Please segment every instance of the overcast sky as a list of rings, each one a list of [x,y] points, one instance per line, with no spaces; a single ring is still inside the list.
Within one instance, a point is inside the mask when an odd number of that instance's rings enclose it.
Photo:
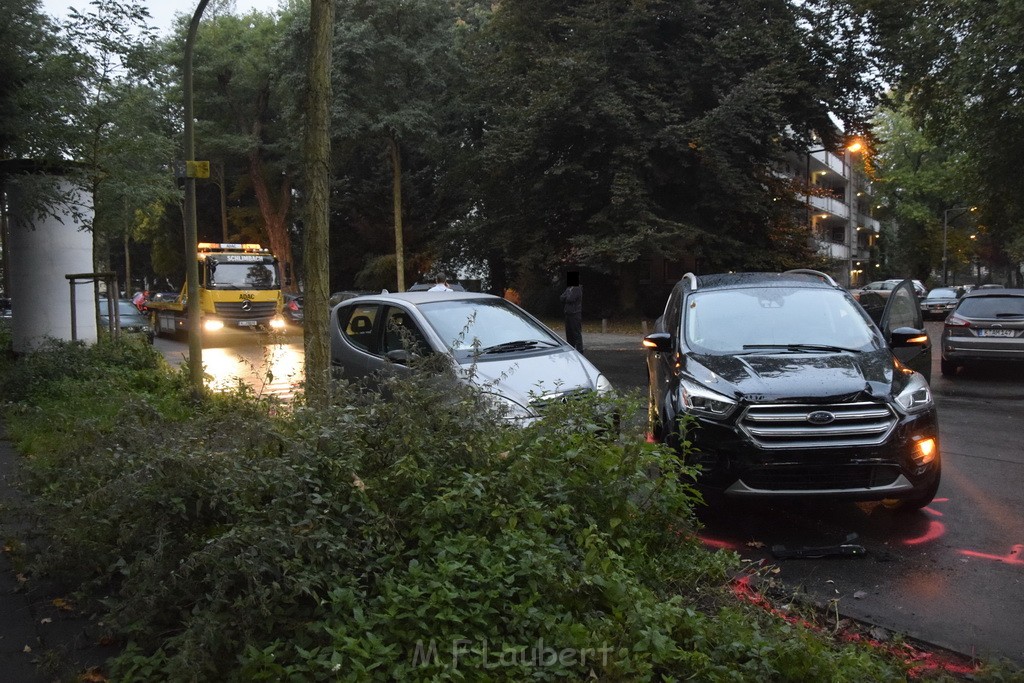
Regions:
[[[175,14],[186,14],[191,17],[199,3],[199,0],[142,0],[142,4],[147,7],[152,18],[150,23],[156,27],[161,34],[169,33]],[[42,0],[42,10],[49,15],[59,18],[67,17],[68,7],[73,7],[81,11],[89,9],[89,0]],[[277,9],[279,0],[234,0],[235,8],[235,14],[243,14],[253,9],[265,12],[271,12]]]

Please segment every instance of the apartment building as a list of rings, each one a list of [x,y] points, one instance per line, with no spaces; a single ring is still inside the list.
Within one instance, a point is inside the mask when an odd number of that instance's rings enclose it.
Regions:
[[[860,286],[876,278],[873,271],[880,265],[873,261],[872,250],[879,238],[881,224],[873,216],[874,211],[872,183],[864,171],[864,149],[856,143],[837,153],[821,149],[807,151],[804,158],[805,168],[803,174],[808,192],[803,198],[807,207],[807,222],[811,238],[818,251],[832,262],[831,274],[841,284],[852,287]]]

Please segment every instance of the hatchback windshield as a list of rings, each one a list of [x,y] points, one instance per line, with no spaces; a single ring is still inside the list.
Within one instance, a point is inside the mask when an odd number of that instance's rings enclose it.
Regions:
[[[1024,317],[1024,296],[1015,297],[1009,296],[999,296],[989,297],[964,298],[955,312],[960,315],[971,318],[999,318]]]
[[[419,309],[440,337],[457,358],[465,358],[477,351],[482,353],[500,349],[506,344],[510,350],[528,350],[532,348],[549,348],[561,345],[560,341],[546,330],[502,300],[461,300],[448,302],[440,302],[420,305]],[[511,346],[520,342],[537,342],[532,345]]]
[[[689,346],[698,351],[715,354],[757,350],[764,347],[815,346],[859,350],[875,348],[876,338],[868,321],[855,304],[842,293],[834,290],[798,288],[761,288],[720,290],[692,294],[684,319],[684,334]]]

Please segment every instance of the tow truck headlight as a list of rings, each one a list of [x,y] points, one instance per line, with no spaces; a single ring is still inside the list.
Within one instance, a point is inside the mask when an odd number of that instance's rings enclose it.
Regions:
[[[203,322],[203,330],[210,332],[215,332],[221,330],[224,326],[224,322],[218,319],[208,319]]]
[[[270,320],[270,327],[275,330],[279,330],[284,328],[286,324],[283,318],[276,317]]]
[[[910,379],[905,387],[896,397],[896,402],[905,413],[917,413],[928,409],[934,404],[929,385],[922,375],[915,373]]]

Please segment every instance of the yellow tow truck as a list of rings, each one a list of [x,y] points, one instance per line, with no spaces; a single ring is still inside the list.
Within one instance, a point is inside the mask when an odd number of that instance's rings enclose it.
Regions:
[[[281,314],[283,302],[278,261],[271,251],[258,244],[222,243],[198,243],[199,277],[199,295],[201,315],[201,327],[204,333],[213,333],[226,329],[249,329],[280,330],[285,327],[285,321]],[[157,336],[171,335],[188,330],[187,305],[189,293],[185,284],[175,300],[148,303],[153,328]]]

